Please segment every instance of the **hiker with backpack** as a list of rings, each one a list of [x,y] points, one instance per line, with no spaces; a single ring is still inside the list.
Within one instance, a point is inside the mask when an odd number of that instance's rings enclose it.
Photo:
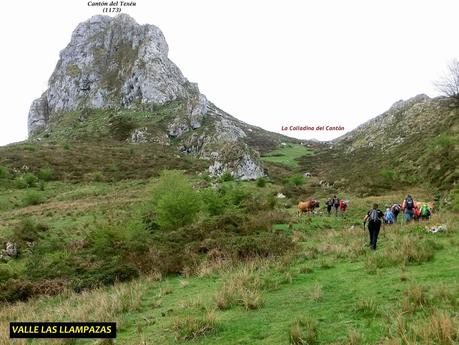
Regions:
[[[364,218],[364,225],[368,220],[368,227],[370,239],[370,247],[374,250],[376,250],[376,245],[381,225],[383,219],[385,221],[384,215],[382,211],[378,209],[378,204],[374,202],[372,209],[368,211],[367,215]]]
[[[404,213],[405,219],[407,223],[414,219],[415,214],[416,204],[412,196],[408,194],[402,204],[402,208],[404,211]]]
[[[419,219],[421,221],[425,220],[429,220],[431,215],[431,211],[428,204],[426,203],[425,203],[421,206],[420,210],[420,214]]]
[[[392,212],[391,208],[387,207],[385,212],[384,215],[385,220],[384,221],[385,224],[394,224],[395,220],[395,217],[393,211]]]
[[[345,200],[341,199],[339,203],[339,207],[340,213],[344,218],[348,205],[349,205],[349,200]]]
[[[397,223],[397,218],[401,210],[401,205],[397,203],[394,204],[390,207],[392,208],[390,208],[393,214],[394,218],[394,223]]]
[[[327,212],[330,217],[332,206],[333,208],[334,202],[331,198],[330,198],[326,201],[325,205],[326,203],[327,211]]]
[[[338,215],[338,211],[340,203],[340,199],[336,197],[336,194],[333,198],[333,205],[335,209],[335,213],[336,217]]]

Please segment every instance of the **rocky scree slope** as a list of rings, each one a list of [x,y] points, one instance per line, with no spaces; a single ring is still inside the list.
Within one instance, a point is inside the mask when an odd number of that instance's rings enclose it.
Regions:
[[[197,84],[189,82],[174,63],[168,57],[168,46],[161,30],[153,25],[140,25],[127,15],[123,14],[115,17],[95,16],[77,26],[67,47],[61,51],[59,60],[48,84],[48,89],[31,104],[28,119],[29,139],[39,141],[55,139],[96,140],[106,139],[134,143],[157,143],[174,146],[180,151],[209,161],[209,173],[219,175],[228,170],[238,179],[253,179],[264,175],[258,152],[271,150],[284,141],[294,140],[244,123],[227,114],[211,103],[200,92]]]

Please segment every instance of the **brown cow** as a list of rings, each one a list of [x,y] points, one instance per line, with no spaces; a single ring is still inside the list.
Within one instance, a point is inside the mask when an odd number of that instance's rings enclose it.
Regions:
[[[319,207],[319,201],[318,201],[314,199],[310,199],[306,201],[300,201],[298,204],[298,214],[299,216],[302,214],[306,212],[309,213],[309,212],[313,213],[314,209]]]

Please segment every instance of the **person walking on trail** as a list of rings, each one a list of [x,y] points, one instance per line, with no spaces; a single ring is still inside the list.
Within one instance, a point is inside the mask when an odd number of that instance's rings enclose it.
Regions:
[[[349,200],[345,200],[341,199],[339,203],[339,206],[340,214],[344,217],[346,213],[348,205],[349,205]]]
[[[392,212],[394,217],[394,223],[397,223],[397,218],[401,210],[401,205],[397,203],[395,204],[393,204],[390,209],[391,209]]]
[[[387,207],[385,212],[384,215],[385,220],[384,223],[387,224],[394,224],[395,220],[395,217],[393,212],[390,207]]]
[[[414,218],[416,205],[415,201],[412,196],[408,194],[402,204],[402,209],[403,209],[406,222],[410,222]]]
[[[336,217],[338,215],[338,211],[340,202],[340,199],[336,197],[336,194],[333,198],[333,205],[335,209],[335,213]]]
[[[421,221],[425,220],[429,220],[431,215],[431,211],[429,205],[426,203],[425,203],[421,206],[420,210],[420,214],[419,219]]]
[[[327,212],[330,217],[332,206],[333,208],[334,202],[330,197],[326,202]]]
[[[382,221],[385,220],[384,215],[382,211],[378,209],[378,204],[374,203],[372,209],[368,211],[367,215],[364,218],[364,224],[368,221],[368,227],[370,239],[370,247],[374,250],[376,250],[376,246],[379,233]]]

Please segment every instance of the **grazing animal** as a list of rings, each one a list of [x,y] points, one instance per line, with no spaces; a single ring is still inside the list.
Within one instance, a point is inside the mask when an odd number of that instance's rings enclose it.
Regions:
[[[298,204],[298,214],[300,215],[306,212],[307,213],[311,212],[312,214],[314,210],[314,209],[319,207],[320,204],[319,201],[318,201],[314,199],[310,199],[306,201],[300,201]]]

